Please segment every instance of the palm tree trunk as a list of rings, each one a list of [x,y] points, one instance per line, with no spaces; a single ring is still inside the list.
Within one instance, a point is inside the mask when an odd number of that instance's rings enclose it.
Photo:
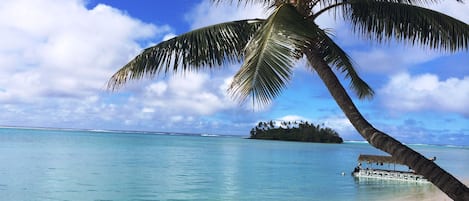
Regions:
[[[432,161],[423,156],[390,136],[374,128],[360,113],[328,64],[323,60],[321,56],[311,51],[306,51],[307,58],[324,83],[335,100],[346,116],[359,133],[373,146],[388,153],[397,159],[401,163],[405,164],[415,171],[418,174],[422,175],[454,200],[459,201],[469,201],[469,189],[461,182],[449,173],[444,170]]]

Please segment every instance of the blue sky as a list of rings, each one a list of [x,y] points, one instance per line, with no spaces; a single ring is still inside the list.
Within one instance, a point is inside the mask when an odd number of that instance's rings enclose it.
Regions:
[[[0,47],[0,125],[55,127],[94,129],[137,130],[248,135],[249,131],[258,121],[279,120],[305,120],[326,125],[337,130],[345,140],[362,140],[339,109],[315,73],[304,68],[304,61],[299,61],[292,82],[282,95],[271,104],[260,109],[253,110],[249,104],[243,105],[233,102],[226,92],[227,84],[240,65],[223,66],[222,70],[163,77],[131,83],[115,94],[105,90],[106,81],[116,71],[144,48],[158,43],[163,40],[196,28],[215,23],[238,19],[265,17],[262,6],[254,5],[245,7],[223,4],[214,7],[208,0],[137,1],[98,0],[3,0],[0,4],[0,35],[2,43]],[[354,100],[367,119],[378,128],[406,143],[417,143],[469,145],[469,56],[468,51],[451,54],[412,47],[397,43],[378,44],[367,41],[352,33],[346,23],[326,14],[317,21],[324,28],[332,28],[336,40],[349,54],[357,64],[359,73],[376,90],[376,96],[371,100]],[[448,1],[430,7],[469,23],[469,5]],[[347,80],[342,83],[348,87]]]

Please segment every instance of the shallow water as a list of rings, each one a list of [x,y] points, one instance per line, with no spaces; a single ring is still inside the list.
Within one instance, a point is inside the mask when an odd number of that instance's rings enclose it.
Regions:
[[[378,200],[415,194],[416,195],[435,190],[432,185],[422,185],[371,180],[356,180],[349,174],[357,164],[356,160],[359,154],[378,154],[382,152],[362,143],[326,144],[249,140],[238,137],[215,137],[158,135],[104,132],[12,129],[0,129],[0,200],[7,200],[245,200],[268,201],[278,200]],[[413,148],[429,157],[437,155],[437,163],[456,176],[462,178],[468,178],[469,160],[469,148],[418,145]]]

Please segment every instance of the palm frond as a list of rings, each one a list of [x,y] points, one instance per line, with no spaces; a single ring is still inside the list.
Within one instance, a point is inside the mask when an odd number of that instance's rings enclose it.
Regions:
[[[318,9],[315,13],[307,17],[314,20],[315,19],[319,16],[323,14],[324,12],[331,11],[333,12],[334,16],[338,16],[339,12],[337,11],[343,11],[344,9],[343,7],[347,5],[362,0],[316,0],[314,4],[319,6]],[[399,3],[413,5],[426,6],[440,2],[441,0],[376,0],[382,2],[395,3]],[[462,0],[455,0],[457,1],[461,1],[462,3]]]
[[[247,45],[246,50],[246,57],[244,63],[239,71],[234,77],[232,84],[229,89],[229,91],[235,99],[243,101],[250,96],[261,105],[270,103],[271,100],[278,96],[282,89],[284,88],[291,78],[294,63],[300,56],[298,55],[307,45],[316,35],[305,28],[309,25],[300,14],[296,11],[294,7],[288,4],[284,4],[276,9],[269,17],[266,22]]]
[[[452,52],[469,48],[469,25],[456,19],[436,11],[412,5],[384,0],[355,0],[348,3],[344,8],[344,17],[351,21],[354,30],[366,37],[381,42],[386,42],[394,39],[415,45]]]
[[[262,19],[254,19],[252,20],[246,20],[236,21],[218,24],[206,27],[189,32],[168,40],[146,49],[113,75],[108,82],[108,89],[114,90],[120,87],[130,80],[146,77],[153,77],[158,74],[171,72],[197,70],[206,67],[210,67],[219,66],[227,62],[240,62],[244,55],[244,48],[254,34],[265,21]]]
[[[374,95],[374,91],[372,89],[365,81],[361,79],[357,72],[355,71],[354,64],[350,58],[343,49],[340,48],[328,35],[325,31],[316,26],[315,32],[318,33],[319,42],[315,43],[313,47],[320,56],[330,65],[334,67],[343,73],[345,73],[346,78],[350,79],[350,87],[356,94],[360,99],[366,98],[370,98]],[[321,61],[309,61],[312,62],[323,62]],[[315,65],[314,63],[310,63],[311,65]]]

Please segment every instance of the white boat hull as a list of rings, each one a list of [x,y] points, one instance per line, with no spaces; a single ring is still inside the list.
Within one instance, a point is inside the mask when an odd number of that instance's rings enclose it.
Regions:
[[[422,176],[411,172],[395,171],[390,170],[368,169],[360,169],[357,171],[353,171],[352,175],[359,178],[371,178],[387,180],[393,180],[410,182],[425,183],[431,183]]]

